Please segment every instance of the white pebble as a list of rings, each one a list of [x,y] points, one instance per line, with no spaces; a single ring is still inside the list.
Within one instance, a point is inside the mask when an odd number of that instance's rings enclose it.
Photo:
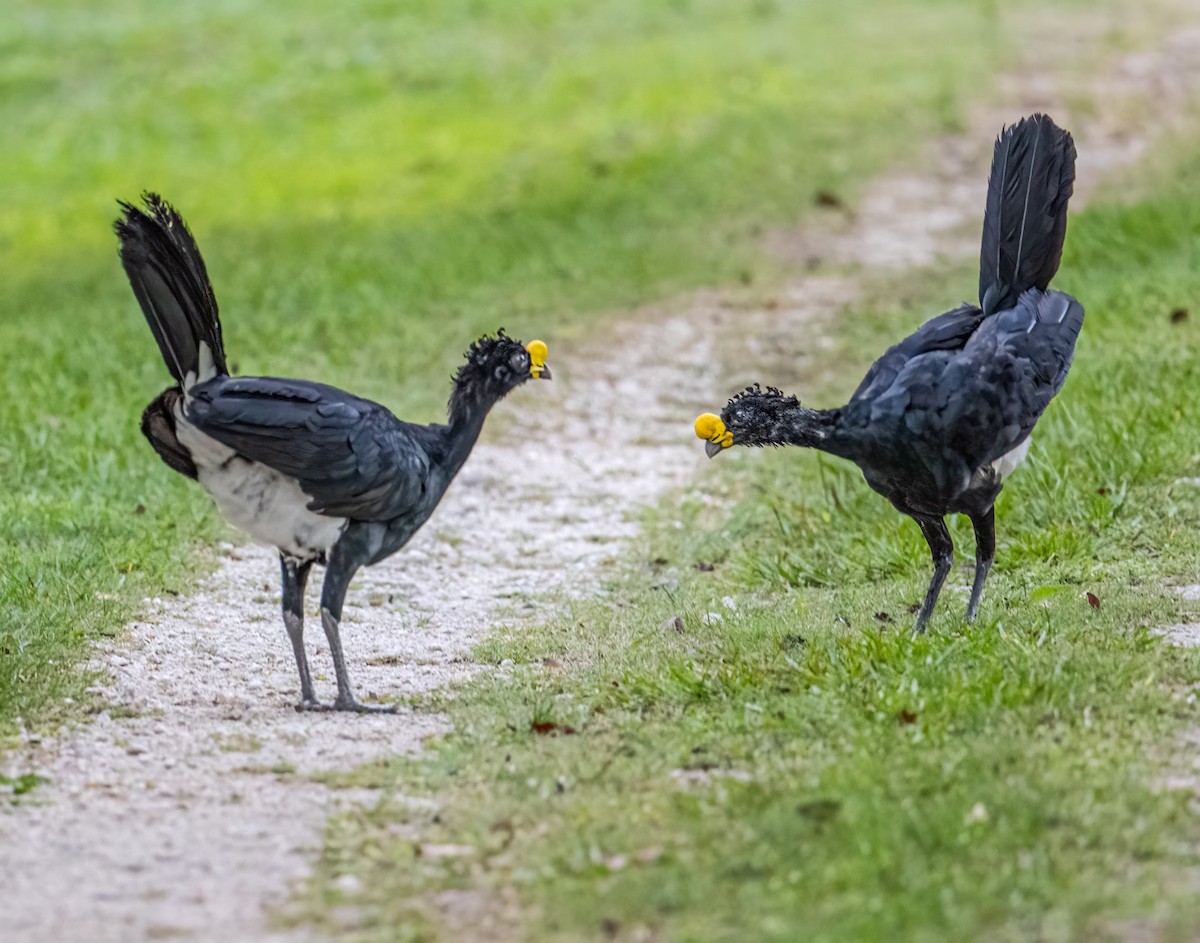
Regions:
[[[361,893],[363,886],[362,880],[357,876],[353,874],[345,874],[337,878],[333,883],[335,888],[341,893],[350,896],[357,895]]]

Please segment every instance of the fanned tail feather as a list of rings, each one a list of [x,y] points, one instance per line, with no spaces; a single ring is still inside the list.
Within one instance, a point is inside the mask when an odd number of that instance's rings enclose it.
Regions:
[[[1014,306],[1022,293],[1031,288],[1046,289],[1059,267],[1067,223],[1067,206],[1074,187],[1076,150],[1071,135],[1055,125],[1047,115],[1034,114],[1005,129],[996,142],[989,180],[981,249],[980,302],[985,315]]]
[[[134,292],[172,376],[184,387],[218,374],[228,374],[217,305],[202,258],[194,240],[179,214],[157,194],[147,193],[142,197],[147,211],[121,201],[122,215],[113,225],[120,242],[120,257]]]

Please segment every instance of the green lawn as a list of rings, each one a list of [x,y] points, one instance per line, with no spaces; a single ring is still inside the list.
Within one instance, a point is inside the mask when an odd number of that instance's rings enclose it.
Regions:
[[[918,532],[844,464],[799,451],[733,452],[708,466],[701,486],[658,511],[624,581],[604,600],[578,607],[553,623],[484,644],[480,657],[511,669],[487,673],[445,702],[456,728],[426,760],[377,764],[345,779],[388,787],[379,808],[336,821],[307,899],[310,917],[352,940],[442,939],[434,903],[445,890],[473,888],[489,901],[477,923],[509,919],[514,939],[702,941],[1191,940],[1200,921],[1200,831],[1192,758],[1179,739],[1200,724],[1196,693],[1200,653],[1167,646],[1149,630],[1200,616],[1169,587],[1200,578],[1200,409],[1194,391],[1200,387],[1200,141],[1178,141],[1167,149],[1175,163],[1140,200],[1098,204],[1073,216],[1059,287],[1079,295],[1088,311],[1075,369],[1036,432],[1030,457],[1000,499],[997,561],[977,626],[962,622],[974,548],[969,525],[954,528],[962,558],[925,637],[911,640],[909,605],[921,599],[929,574],[928,552]],[[812,403],[834,404],[851,390],[870,358],[907,328],[972,291],[976,274],[965,268],[877,281],[863,303],[837,317],[841,378],[824,389],[798,390]],[[335,879],[348,872],[362,880],[362,893],[346,894]],[[420,854],[425,845],[462,846],[453,857]],[[1167,777],[1190,770],[1191,788],[1167,788]],[[438,811],[405,801],[411,795],[435,797]],[[896,294],[919,299],[901,311]]]
[[[994,63],[1005,61],[1022,14],[1042,5],[926,0],[797,5],[777,1],[512,0],[266,4],[237,0],[176,6],[142,0],[11,0],[0,28],[0,312],[0,473],[0,732],[50,716],[68,695],[78,699],[89,680],[77,665],[89,639],[119,630],[144,597],[188,590],[204,546],[223,531],[199,489],[164,469],[137,433],[137,416],[168,379],[120,270],[110,229],[116,200],[155,188],[180,206],[203,247],[224,313],[230,362],[243,372],[301,374],[352,387],[416,418],[439,418],[458,355],[476,334],[504,325],[516,335],[561,336],[593,315],[693,286],[756,278],[764,266],[753,250],[760,227],[793,222],[824,188],[852,197],[862,179],[910,152],[923,135],[955,125],[967,94],[985,89]]]

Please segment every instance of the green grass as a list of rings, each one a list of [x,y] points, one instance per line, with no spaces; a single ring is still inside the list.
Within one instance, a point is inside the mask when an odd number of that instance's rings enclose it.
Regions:
[[[116,200],[153,187],[178,204],[196,232],[223,308],[230,361],[241,371],[316,376],[383,400],[411,418],[439,418],[459,353],[476,334],[504,325],[518,336],[560,337],[600,313],[686,288],[769,276],[753,249],[762,227],[791,223],[827,188],[853,197],[858,184],[929,133],[957,123],[966,90],[982,89],[1032,2],[1005,5],[939,0],[800,5],[763,0],[598,3],[526,0],[274,5],[237,0],[177,7],[141,0],[13,0],[0,31],[0,206],[0,348],[6,355],[0,390],[0,731],[51,718],[66,696],[81,700],[89,679],[78,663],[89,639],[120,630],[144,596],[186,592],[193,583],[198,552],[223,531],[200,490],[164,469],[137,435],[137,416],[167,378],[121,274],[110,229]]]
[[[0,797],[7,796],[9,804],[16,804],[21,801],[23,796],[27,795],[39,786],[48,782],[45,778],[31,773],[10,777],[0,773]]]
[[[512,939],[701,941],[1026,940],[1191,939],[1199,920],[1200,830],[1194,785],[1171,788],[1168,778],[1191,769],[1179,739],[1200,721],[1195,690],[1200,654],[1164,644],[1150,629],[1199,617],[1169,586],[1200,577],[1200,489],[1185,480],[1198,475],[1200,342],[1200,146],[1178,142],[1172,171],[1140,203],[1097,205],[1073,216],[1059,287],[1077,293],[1089,310],[1073,374],[1035,433],[1033,451],[999,502],[997,562],[976,627],[963,624],[968,561],[954,571],[927,635],[911,640],[909,604],[919,601],[929,576],[928,552],[916,528],[865,487],[855,470],[812,453],[734,451],[709,467],[703,492],[667,504],[651,523],[641,560],[603,602],[581,606],[546,626],[489,641],[479,657],[498,666],[445,702],[456,728],[426,760],[373,765],[360,776],[391,791],[378,808],[334,822],[321,868],[307,895],[308,917],[355,941],[463,939],[462,926],[508,925]],[[872,352],[970,288],[972,272],[913,273],[921,307],[898,311],[880,283],[859,308],[838,318],[842,379],[805,397],[830,404],[851,390]],[[444,904],[451,889],[472,889],[485,902],[474,919]],[[974,553],[968,526],[954,529],[962,553]],[[463,846],[452,856],[423,853],[429,844]],[[335,882],[346,873],[359,877],[361,892]],[[436,810],[406,800],[412,795],[434,797]]]

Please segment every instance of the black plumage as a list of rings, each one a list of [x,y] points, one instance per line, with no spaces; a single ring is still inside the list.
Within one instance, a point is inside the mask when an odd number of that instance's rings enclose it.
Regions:
[[[1073,191],[1076,152],[1070,135],[1043,115],[1032,115],[1006,130],[996,142],[987,198],[981,252],[979,296],[985,316],[1014,305],[1022,292],[1032,287],[1045,291],[1059,267],[1067,224],[1067,204]]]
[[[876,360],[845,407],[826,410],[809,409],[775,389],[752,387],[731,399],[720,416],[702,415],[695,426],[711,457],[730,445],[796,445],[817,448],[856,462],[869,485],[917,521],[931,549],[935,571],[915,626],[924,629],[953,559],[953,546],[943,516],[959,512],[972,518],[977,542],[975,579],[967,615],[973,621],[994,553],[994,504],[1006,477],[1024,457],[1033,426],[1065,382],[1085,313],[1077,300],[1047,287],[1059,267],[1074,176],[1075,149],[1071,136],[1043,115],[1033,115],[1006,129],[996,142],[989,182],[981,252],[980,305],[965,304],[932,319]]]
[[[227,370],[217,306],[200,253],[180,216],[158,196],[147,194],[145,211],[125,202],[116,226],[123,266],[175,383],[145,408],[141,429],[167,466],[201,482],[230,521],[280,552],[283,587],[283,616],[300,673],[301,709],[369,710],[354,697],[341,648],[339,626],[346,589],[356,571],[399,550],[427,520],[472,449],[491,407],[510,391],[532,378],[550,379],[542,341],[524,345],[501,332],[474,342],[454,380],[447,424],[420,425],[401,421],[383,406],[321,383],[269,377],[232,377]],[[331,706],[317,701],[303,643],[303,595],[309,571],[316,561],[327,565],[321,598],[322,621],[334,661],[339,694]]]

